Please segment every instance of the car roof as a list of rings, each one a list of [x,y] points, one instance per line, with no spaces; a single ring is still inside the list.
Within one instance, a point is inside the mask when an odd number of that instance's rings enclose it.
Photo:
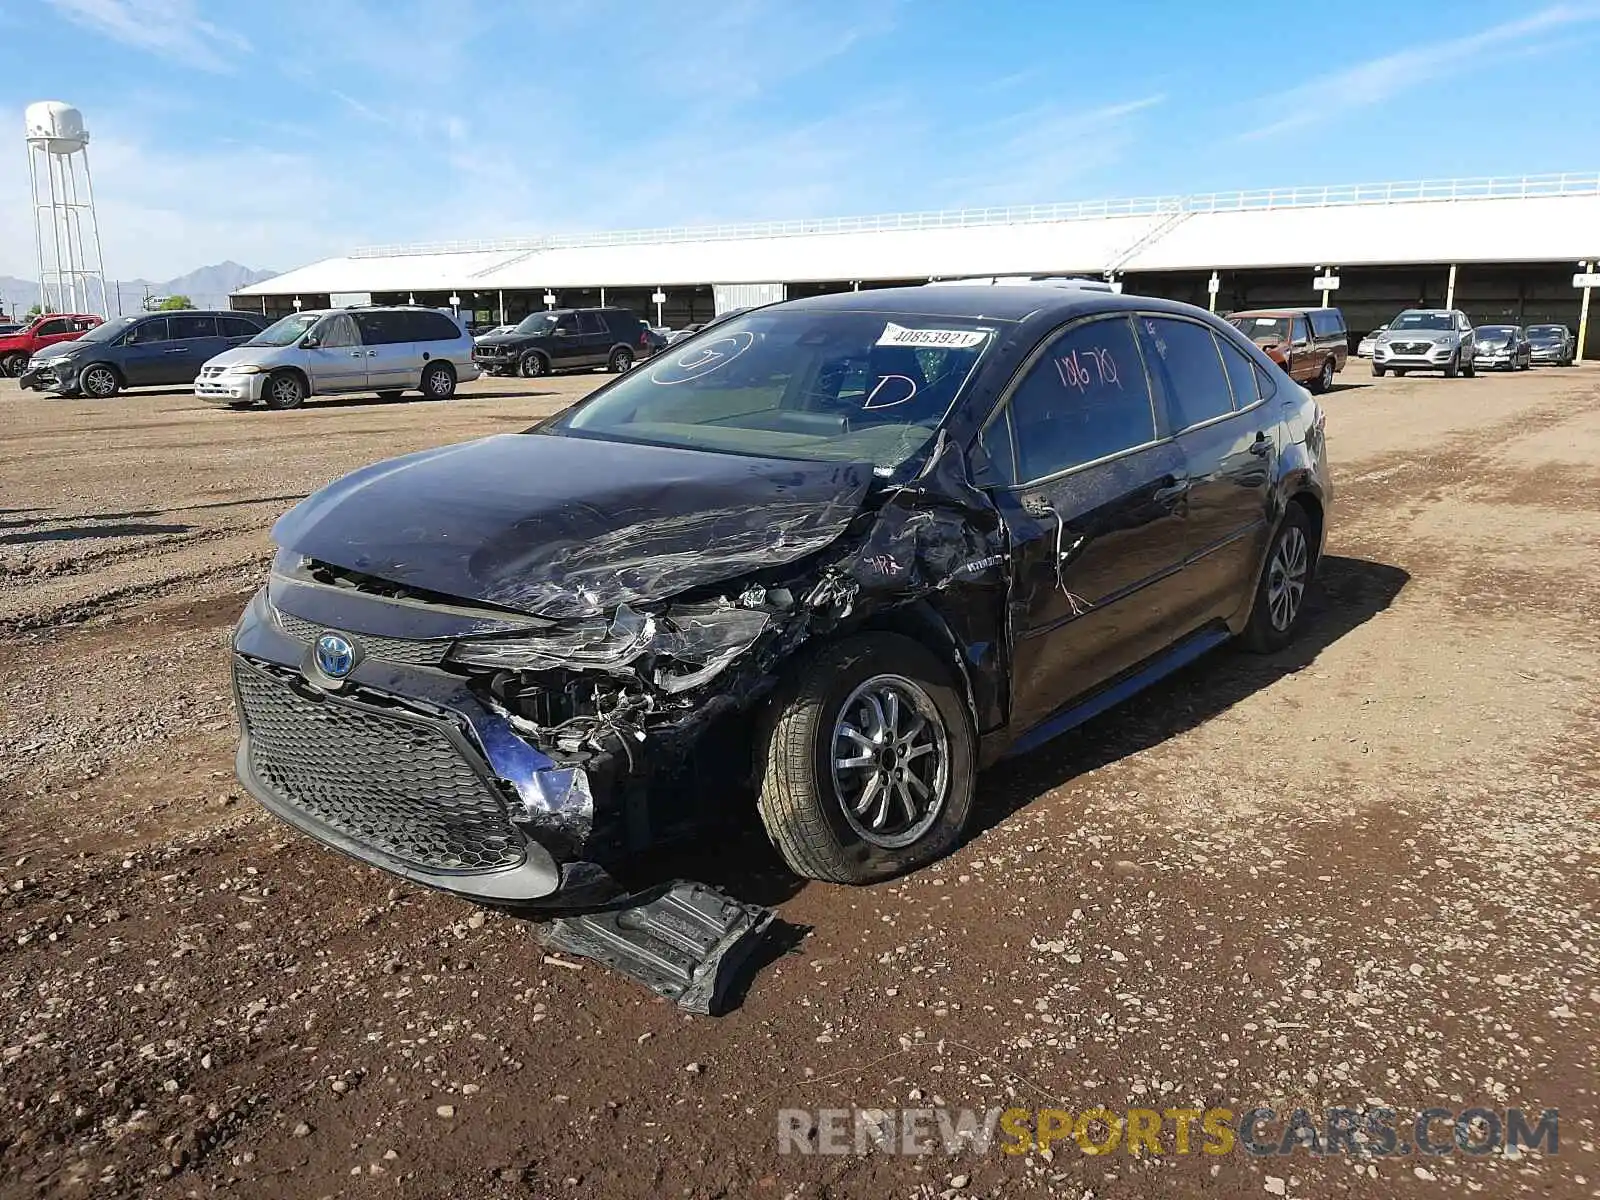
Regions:
[[[1086,288],[1041,283],[1035,284],[990,284],[899,287],[837,293],[788,301],[782,308],[811,311],[878,312],[931,317],[958,317],[1019,322],[1038,314],[1049,314],[1064,319],[1079,313],[1144,309],[1183,312],[1194,311],[1191,306],[1144,296],[1132,296]]]
[[[1300,315],[1321,312],[1334,312],[1339,310],[1329,307],[1311,306],[1309,307],[1277,307],[1235,311],[1229,314],[1229,319],[1240,317],[1270,316],[1271,317]]]

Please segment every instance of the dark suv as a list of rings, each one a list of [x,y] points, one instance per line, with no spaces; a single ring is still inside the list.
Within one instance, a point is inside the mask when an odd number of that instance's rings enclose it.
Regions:
[[[1320,406],[1230,324],[1189,305],[1069,286],[910,287],[823,296],[760,308],[703,332],[530,430],[419,452],[360,470],[303,501],[276,524],[277,559],[234,633],[232,663],[242,725],[239,777],[265,807],[324,843],[425,885],[494,903],[592,903],[644,849],[750,805],[793,870],[819,880],[864,884],[925,863],[955,847],[969,822],[979,767],[1057,736],[1235,636],[1259,652],[1280,649],[1294,636],[1323,546],[1330,487]]]
[[[476,341],[473,355],[480,368],[489,374],[533,377],[567,369],[604,367],[614,372],[627,372],[635,362],[652,356],[656,343],[646,323],[631,312],[620,308],[555,309],[526,316],[511,332],[485,335]]]
[[[68,395],[82,395],[98,399],[110,398],[126,387],[192,384],[205,361],[252,338],[270,323],[266,317],[250,312],[186,310],[119,317],[94,328],[75,340],[48,346],[33,356],[19,381],[21,386]]]

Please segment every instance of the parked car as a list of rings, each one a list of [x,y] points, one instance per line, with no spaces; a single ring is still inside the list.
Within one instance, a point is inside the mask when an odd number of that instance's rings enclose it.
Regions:
[[[1522,328],[1514,325],[1484,325],[1475,327],[1473,364],[1477,369],[1515,371],[1531,368],[1531,347]]]
[[[688,339],[704,329],[751,311],[751,306],[741,306],[724,311],[705,322],[693,323],[681,329],[670,334],[667,340],[667,345],[672,345]]]
[[[1372,359],[1377,338],[1388,328],[1386,323],[1365,334],[1358,343],[1357,356],[1363,359]]]
[[[298,408],[309,396],[371,391],[386,399],[396,399],[408,390],[418,391],[427,399],[442,400],[454,395],[458,383],[478,378],[471,338],[453,317],[435,309],[418,306],[373,306],[359,308],[301,312],[281,319],[239,347],[207,361],[195,382],[195,394],[203,399],[243,408],[262,402],[274,409]]]
[[[254,337],[265,327],[268,319],[257,313],[224,311],[184,311],[126,316],[96,326],[77,339],[48,346],[31,358],[19,381],[22,386],[65,395],[81,395],[97,399],[110,398],[126,387],[191,384],[207,360]]]
[[[0,374],[15,378],[21,375],[32,355],[48,346],[78,338],[104,321],[97,314],[45,314],[37,317],[13,333],[0,335]]]
[[[617,373],[629,371],[636,362],[653,354],[653,341],[644,322],[630,311],[619,308],[555,309],[532,314],[519,323],[512,332],[481,338],[473,351],[481,368],[491,374],[535,377],[561,370],[602,367]]]
[[[1228,319],[1295,380],[1318,392],[1330,390],[1336,373],[1343,370],[1348,358],[1348,331],[1341,310],[1334,308],[1311,309],[1265,309],[1231,314]]]
[[[1573,365],[1576,355],[1576,337],[1567,326],[1555,324],[1541,324],[1527,327],[1527,336],[1531,349],[1531,362],[1538,364],[1550,364],[1569,367]]]
[[[1372,375],[1380,377],[1392,369],[1397,376],[1416,370],[1441,371],[1447,377],[1475,375],[1475,341],[1472,324],[1463,311],[1450,309],[1409,309],[1400,313],[1376,341],[1372,366]]]
[[[1041,744],[1232,638],[1271,652],[1294,638],[1323,548],[1330,487],[1320,406],[1231,325],[1192,305],[1067,287],[891,288],[800,299],[734,317],[530,429],[408,455],[362,469],[303,500],[273,527],[279,555],[232,637],[243,785],[270,811],[329,846],[425,885],[494,904],[593,902],[641,851],[749,804],[797,874],[860,884],[925,864],[956,846],[969,822],[979,767]]]

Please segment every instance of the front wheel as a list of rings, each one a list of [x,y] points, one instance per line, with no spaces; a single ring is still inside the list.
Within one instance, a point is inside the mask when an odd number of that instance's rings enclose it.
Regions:
[[[107,399],[115,396],[120,389],[121,383],[114,369],[104,364],[92,364],[84,369],[80,374],[78,382],[79,388],[85,396],[97,399]]]
[[[775,699],[757,765],[761,778],[757,807],[769,837],[790,868],[800,875],[828,882],[866,885],[936,860],[958,845],[970,814],[974,787],[976,738],[967,705],[944,666],[924,646],[898,635],[868,633],[844,639],[807,658]]]
[[[1444,377],[1453,379],[1458,377],[1461,372],[1461,367],[1457,356],[1453,356],[1445,365],[1443,371]]]
[[[303,380],[297,373],[290,371],[280,371],[270,376],[263,391],[264,398],[268,407],[277,410],[286,410],[299,408],[307,397],[307,387]]]
[[[1381,378],[1385,376],[1386,372],[1386,368],[1378,363],[1374,362],[1371,367],[1371,372],[1373,376]]]
[[[1243,638],[1249,648],[1259,653],[1274,652],[1286,646],[1293,637],[1300,619],[1305,594],[1311,580],[1315,551],[1312,545],[1310,522],[1303,508],[1297,502],[1288,507],[1271,543]]]
[[[428,400],[446,400],[455,394],[457,380],[454,369],[448,363],[436,361],[428,365],[421,377],[421,392]]]
[[[1470,357],[1462,363],[1461,370],[1462,376],[1466,378],[1474,378],[1476,373],[1475,363]]]
[[[525,378],[533,378],[543,376],[549,373],[549,366],[543,355],[536,352],[530,352],[521,358],[518,365],[518,374]]]

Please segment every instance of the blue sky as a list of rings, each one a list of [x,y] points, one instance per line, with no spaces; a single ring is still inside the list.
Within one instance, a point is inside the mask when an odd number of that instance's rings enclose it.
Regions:
[[[738,0],[646,5],[635,0],[9,0],[0,9],[0,105],[18,134],[27,101],[64,98],[86,112],[109,275],[161,279],[224,258],[281,270],[361,244],[1345,182],[1600,169],[1600,73],[1590,66],[1600,39],[1600,3],[1353,6],[1069,0]],[[21,137],[0,159],[0,274],[33,275]]]

